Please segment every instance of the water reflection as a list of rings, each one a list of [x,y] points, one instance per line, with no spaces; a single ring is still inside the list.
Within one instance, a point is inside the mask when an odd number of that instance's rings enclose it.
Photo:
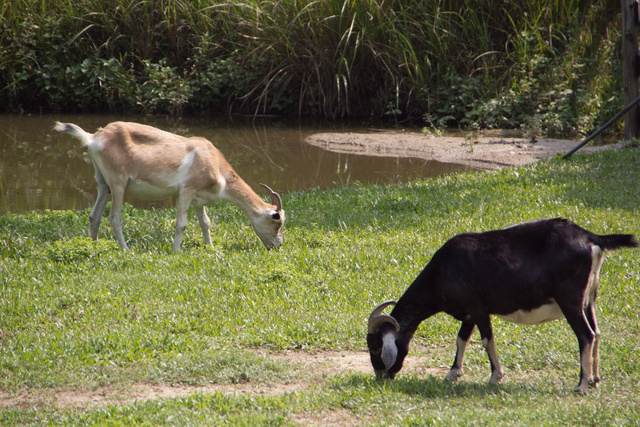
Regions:
[[[156,117],[132,117],[97,115],[49,115],[45,116],[0,116],[0,214],[8,212],[18,213],[44,209],[82,209],[92,206],[95,200],[96,186],[93,177],[93,167],[85,151],[77,140],[52,130],[55,120],[76,123],[89,132],[95,132],[99,127],[116,120],[133,120],[186,136],[204,136],[221,150],[239,174],[254,188],[262,181],[281,193],[318,187],[325,188],[350,184],[355,182],[387,184],[469,170],[463,166],[416,159],[386,158],[332,153],[305,143],[304,139],[316,132],[339,131],[362,131],[363,127],[335,126],[265,121],[256,123],[250,120],[204,119],[191,118],[171,119]],[[168,202],[146,202],[126,199],[136,207],[166,206]]]

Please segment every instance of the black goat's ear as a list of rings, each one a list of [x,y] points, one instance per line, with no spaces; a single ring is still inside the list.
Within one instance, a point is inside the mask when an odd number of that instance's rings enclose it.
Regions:
[[[277,220],[281,219],[280,218],[280,214],[277,212],[276,212],[272,214],[272,219]]]

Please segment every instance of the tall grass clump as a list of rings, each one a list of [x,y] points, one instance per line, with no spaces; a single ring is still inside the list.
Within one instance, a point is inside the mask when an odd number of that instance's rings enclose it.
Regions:
[[[328,0],[315,2],[238,0],[227,2],[165,0],[153,2],[79,0],[75,2],[53,2],[41,0],[18,0],[5,4],[0,11],[0,101],[3,111],[119,111],[175,114],[212,112],[313,115],[329,118],[367,117],[395,119],[422,118],[436,126],[491,127],[522,127],[557,132],[588,130],[620,106],[620,65],[615,51],[619,38],[619,6],[614,2],[592,2],[584,0],[487,2],[480,0],[377,1]]]

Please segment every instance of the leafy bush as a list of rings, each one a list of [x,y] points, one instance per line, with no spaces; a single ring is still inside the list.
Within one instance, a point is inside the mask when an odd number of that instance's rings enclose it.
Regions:
[[[142,74],[144,83],[140,85],[138,90],[139,98],[138,104],[142,106],[145,113],[163,113],[167,112],[176,115],[181,114],[183,107],[193,95],[193,89],[185,77],[181,76],[177,67],[167,66],[166,59],[156,63],[149,61],[143,61],[144,66]]]
[[[111,251],[117,251],[120,249],[116,242],[109,240],[99,240],[95,241],[87,237],[76,237],[66,240],[61,240],[54,242],[42,251],[43,255],[50,260],[66,264],[73,264],[85,259],[90,259],[99,256],[104,253]]]
[[[135,81],[126,68],[116,59],[87,58],[82,63],[68,66],[65,71],[63,87],[70,93],[73,93],[77,105],[83,110],[98,110],[106,107],[110,110],[116,110],[123,105],[130,104],[134,100],[131,94],[135,91]]]
[[[18,0],[6,5],[0,25],[0,104],[3,111],[116,111],[173,114],[230,111],[246,113],[317,115],[330,118],[362,116],[399,121],[426,116],[439,126],[524,128],[549,133],[590,130],[620,108],[620,65],[615,48],[619,37],[619,7],[615,2],[563,1],[504,2],[419,0],[354,2],[342,0],[315,2],[259,2],[255,0],[221,3],[202,0],[191,2],[145,2],[81,0],[73,3]]]

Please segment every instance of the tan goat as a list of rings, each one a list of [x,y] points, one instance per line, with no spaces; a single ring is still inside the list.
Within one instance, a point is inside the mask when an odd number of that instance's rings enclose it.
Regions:
[[[139,199],[164,199],[174,196],[178,196],[177,213],[173,250],[179,250],[184,229],[187,225],[187,209],[193,204],[206,244],[211,246],[210,229],[211,222],[205,211],[205,205],[217,200],[226,200],[235,204],[248,216],[256,233],[267,248],[280,247],[283,240],[282,234],[285,217],[280,196],[266,185],[262,184],[270,193],[272,204],[264,202],[234,170],[219,150],[205,138],[197,137],[186,138],[146,125],[127,122],[114,122],[92,134],[86,132],[77,125],[57,122],[54,130],[67,133],[79,139],[87,149],[95,168],[95,177],[98,188],[98,196],[89,218],[91,238],[97,239],[101,218],[107,202],[108,194],[112,193],[112,205],[109,219],[118,243],[125,250],[129,250],[123,235],[121,212],[125,193]]]

